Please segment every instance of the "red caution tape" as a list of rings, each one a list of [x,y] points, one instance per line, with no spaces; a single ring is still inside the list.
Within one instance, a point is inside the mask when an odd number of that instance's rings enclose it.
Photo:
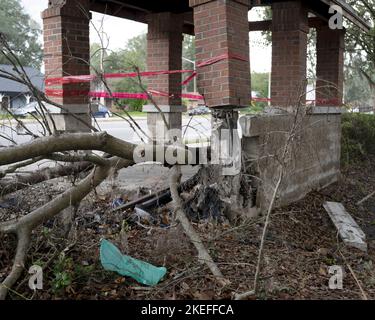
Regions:
[[[114,92],[111,94],[110,94],[107,92],[90,92],[87,94],[91,97],[96,98],[109,98],[128,99],[133,99],[146,100],[148,99],[148,95],[145,93],[132,93],[118,92]]]
[[[45,92],[48,96],[54,97],[87,95],[94,98],[102,98],[135,99],[148,100],[149,97],[147,93],[138,93],[116,92],[111,93],[94,91],[74,90],[50,89],[46,89]],[[105,79],[121,78],[146,77],[169,74],[175,74],[192,73],[180,85],[187,85],[193,78],[197,76],[197,71],[193,70],[172,70],[170,71],[155,71],[120,73],[105,74],[101,77]],[[68,76],[57,78],[50,78],[45,81],[46,86],[79,83],[85,83],[90,82],[98,78],[96,75],[79,75],[77,76]],[[197,67],[200,68],[211,65],[224,60],[233,59],[244,61],[248,61],[248,59],[235,54],[225,54],[212,58],[198,64]],[[197,94],[179,94],[178,97],[194,100],[204,100],[204,96]],[[171,97],[175,95],[169,93],[153,90],[149,90],[149,95]]]
[[[51,97],[73,96],[77,96],[84,95],[89,96],[93,98],[108,98],[127,99],[131,99],[148,100],[149,96],[145,93],[138,93],[116,92],[111,93],[106,92],[77,90],[72,90],[50,89],[46,89],[45,93]],[[188,99],[193,100],[204,100],[203,96],[194,94],[180,94],[179,97]],[[148,92],[153,96],[165,96],[172,97],[168,93],[152,90]]]
[[[185,86],[186,85],[193,79],[197,76],[197,72],[195,70],[191,75],[182,82],[181,85]]]
[[[183,98],[189,99],[192,100],[204,100],[204,97],[202,95],[192,94],[181,94],[180,97]]]
[[[221,61],[231,59],[243,61],[248,61],[248,58],[246,58],[236,54],[230,54],[228,53],[221,55],[207,60],[196,65],[199,68],[211,65]]]
[[[170,71],[150,71],[140,72],[120,73],[104,74],[103,77],[104,79],[119,78],[132,78],[140,76],[143,77],[148,77],[160,75],[170,74],[187,73],[192,73],[187,79],[182,82],[182,85],[185,85],[191,81],[198,73],[194,70],[172,70]],[[45,80],[46,86],[66,84],[79,83],[90,82],[98,78],[96,75],[79,75],[77,76],[68,76],[57,78],[50,78]],[[229,59],[234,59],[244,61],[248,61],[248,59],[235,54],[224,54],[219,56],[212,58],[198,64],[197,67],[199,68],[211,65],[218,62]]]
[[[194,73],[194,70],[173,70],[171,71],[152,71],[136,73],[137,72],[125,73],[120,73],[104,74],[103,77],[104,79],[123,78],[132,78],[140,76],[143,77],[149,77],[153,76],[169,74],[188,73]],[[68,76],[57,78],[50,78],[45,81],[46,86],[66,84],[90,82],[98,78],[96,75],[80,75],[76,76]]]

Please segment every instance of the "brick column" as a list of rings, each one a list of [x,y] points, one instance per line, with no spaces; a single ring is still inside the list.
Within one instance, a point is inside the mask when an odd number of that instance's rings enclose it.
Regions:
[[[148,71],[178,70],[182,70],[182,51],[183,33],[182,35],[183,20],[180,15],[169,12],[149,14],[147,18],[148,22],[147,49],[147,67]],[[166,93],[173,94],[173,96],[154,96],[154,99],[158,106],[163,112],[166,119],[169,125],[170,129],[181,129],[182,123],[182,112],[186,111],[182,106],[181,98],[177,95],[181,94],[182,86],[181,88],[182,74],[171,74],[169,75],[160,75],[147,78],[148,90],[154,90]],[[143,111],[148,112],[147,119],[149,130],[152,136],[158,140],[165,138],[165,124],[157,108],[153,105],[145,105]]]
[[[197,64],[219,56],[227,54],[240,56],[246,59],[246,61],[238,60],[230,58],[198,69],[198,88],[200,93],[204,95],[206,103],[209,107],[220,108],[224,107],[229,108],[245,107],[249,105],[251,92],[250,83],[249,48],[248,5],[248,1],[244,0],[190,0],[190,5],[194,10],[195,39]]]
[[[66,0],[64,4],[59,4],[58,1],[49,1],[49,7],[42,14],[43,21],[45,77],[50,78],[61,77],[71,75],[86,75],[90,74],[90,69],[88,63],[90,59],[89,26],[90,15],[89,10],[89,0],[83,0],[79,1],[71,0]],[[71,112],[75,113],[83,120],[91,124],[91,118],[89,114],[89,99],[87,95],[73,96],[68,92],[74,90],[85,91],[89,91],[90,87],[90,83],[66,84],[54,86],[50,88],[63,90],[62,97],[51,97],[51,99],[62,105]],[[58,131],[89,131],[90,129],[62,110],[61,113],[52,115]]]
[[[300,95],[306,91],[307,48],[307,35],[309,31],[308,20],[308,12],[301,1],[273,2],[272,7],[273,14],[272,21],[272,64],[271,87],[271,93],[272,105],[276,107],[288,107],[296,105]],[[303,98],[301,103],[305,103],[305,98]]]
[[[328,24],[317,28],[317,63],[316,104],[320,106],[341,106],[343,98],[344,64],[344,49],[345,47],[344,40],[345,30],[333,30],[328,27]]]

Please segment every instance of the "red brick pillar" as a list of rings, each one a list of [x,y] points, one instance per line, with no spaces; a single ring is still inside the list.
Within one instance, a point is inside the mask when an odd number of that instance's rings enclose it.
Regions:
[[[49,1],[49,7],[42,14],[43,21],[45,78],[53,78],[74,75],[86,75],[90,74],[89,62],[90,58],[89,25],[90,18],[89,5],[89,0],[83,0],[79,1],[71,0],[66,0],[65,4],[60,4],[56,1]],[[83,120],[91,124],[91,118],[89,115],[89,99],[87,94],[72,95],[72,91],[89,91],[90,87],[90,83],[80,83],[76,84],[70,84],[56,85],[48,88],[62,90],[62,97],[51,97],[51,99],[62,105],[71,112],[75,113]],[[90,130],[86,126],[69,115],[62,110],[60,114],[54,114],[54,121],[58,130],[67,131],[86,131]]]
[[[328,27],[328,24],[317,28],[317,63],[316,104],[318,106],[341,106],[343,98],[344,64],[344,49],[345,47],[344,40],[345,30],[333,30]]]
[[[272,21],[272,62],[271,93],[272,105],[276,107],[287,107],[294,106],[298,103],[301,93],[304,97],[301,102],[305,103],[306,80],[307,58],[307,35],[309,31],[308,20],[308,12],[301,1],[273,2],[272,7],[273,14]]]
[[[182,70],[182,48],[183,36],[182,32],[183,20],[180,15],[169,12],[148,14],[147,57],[147,67],[148,71],[178,70]],[[184,110],[180,96],[182,89],[181,83],[182,81],[182,75],[178,73],[174,74],[160,75],[147,78],[148,89],[170,94],[170,96],[161,96],[155,95],[154,99],[158,106],[163,112],[170,129],[181,129],[182,122],[181,117]],[[157,108],[153,105],[147,105],[142,109],[148,113],[148,124],[149,130],[153,137],[164,138],[165,124]]]
[[[203,67],[198,69],[198,88],[200,93],[204,95],[206,103],[210,107],[225,107],[230,108],[245,107],[250,104],[250,97],[251,93],[250,82],[249,47],[248,6],[249,1],[243,0],[190,0],[190,5],[194,10],[195,40],[197,65],[209,59],[229,54],[229,58],[208,66]],[[231,58],[231,56],[238,56],[244,58],[245,60]]]

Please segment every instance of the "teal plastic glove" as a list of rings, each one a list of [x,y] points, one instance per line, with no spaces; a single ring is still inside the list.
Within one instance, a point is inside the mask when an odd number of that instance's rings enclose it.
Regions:
[[[101,263],[105,270],[114,271],[118,273],[123,276],[128,276],[145,285],[152,286],[156,285],[165,275],[168,270],[164,267],[156,267],[148,263],[122,254],[118,248],[114,244],[104,239],[101,242],[100,253],[100,257]]]

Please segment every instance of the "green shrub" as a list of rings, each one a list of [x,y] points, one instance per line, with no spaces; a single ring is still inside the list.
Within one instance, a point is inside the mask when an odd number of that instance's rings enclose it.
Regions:
[[[73,276],[74,263],[72,258],[69,258],[64,255],[66,254],[61,254],[55,263],[53,270],[54,278],[52,281],[52,288],[55,293],[61,292],[65,290],[66,288],[72,284]]]
[[[375,115],[355,113],[345,113],[342,118],[342,161],[345,165],[353,162],[367,159],[370,155],[375,155]]]

